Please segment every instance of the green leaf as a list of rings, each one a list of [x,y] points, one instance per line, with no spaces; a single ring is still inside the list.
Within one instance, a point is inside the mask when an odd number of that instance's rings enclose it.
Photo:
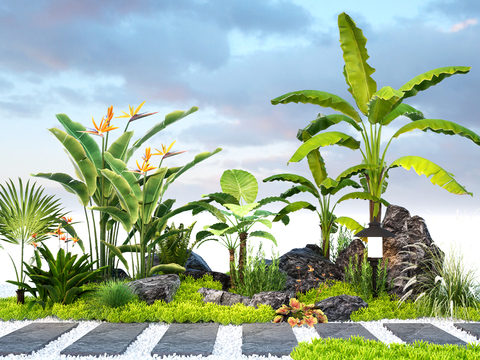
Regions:
[[[220,181],[221,187],[223,192],[232,195],[239,201],[243,198],[247,204],[254,202],[257,196],[258,192],[258,183],[254,176],[248,172],[243,170],[237,170],[226,170],[222,175]],[[229,204],[225,204],[226,207]]]
[[[299,202],[294,202],[281,209],[277,216],[273,219],[273,222],[276,222],[280,220],[286,215],[293,212],[306,208],[312,211],[316,210],[315,206],[314,206],[307,202],[303,201],[297,201]]]
[[[137,182],[137,177],[132,172],[127,169],[127,165],[121,160],[112,156],[109,152],[105,152],[104,157],[105,160],[110,167],[112,171],[113,171],[118,175],[122,176],[128,183],[130,187],[135,195],[138,201],[142,201],[142,191],[140,186]]]
[[[364,170],[371,169],[369,170],[375,169],[379,167],[379,165],[375,164],[360,164],[351,167],[342,172],[335,180],[340,182],[343,179],[351,178],[351,177],[364,172]]]
[[[254,232],[250,233],[249,238],[254,237],[259,237],[271,240],[275,245],[276,246],[278,246],[276,240],[273,235],[268,232],[259,230],[260,231],[252,231]]]
[[[122,252],[115,246],[104,241],[105,240],[99,240],[104,244],[106,245],[111,252],[117,256],[119,260],[123,263],[127,270],[128,272],[129,270],[129,268],[128,263],[124,257],[123,256]]]
[[[403,100],[404,99],[415,96],[419,92],[428,89],[428,88],[437,84],[446,78],[456,74],[466,74],[470,71],[471,67],[459,66],[451,66],[449,67],[445,67],[434,69],[419,75],[414,78],[402,86],[399,90],[404,92]]]
[[[255,208],[259,206],[259,203],[247,203],[249,204],[242,205],[228,204],[224,204],[224,206],[231,210],[234,214],[240,217],[244,217],[251,211]]]
[[[154,176],[150,177],[144,186],[145,204],[139,209],[142,214],[142,220],[144,224],[148,224],[156,207],[162,193],[163,181],[167,168],[162,168],[157,170]]]
[[[297,133],[297,139],[303,142],[303,132],[307,131],[310,136],[314,136],[321,131],[328,129],[332,125],[338,124],[343,121],[354,127],[357,131],[362,132],[363,130],[352,118],[341,114],[336,114],[326,115],[319,113],[316,119],[310,122],[308,126],[303,129],[299,129]]]
[[[112,171],[107,169],[102,169],[101,172],[104,177],[109,180],[113,187],[116,193],[121,205],[123,209],[127,211],[131,218],[132,224],[136,222],[138,218],[138,210],[139,206],[138,202],[127,181],[122,177],[118,175]]]
[[[313,191],[313,190],[305,186],[301,185],[296,185],[298,186],[294,186],[286,191],[280,195],[280,197],[285,199],[292,196],[302,192],[308,192],[315,196],[315,197],[319,199],[321,197],[320,196],[317,190]]]
[[[91,162],[95,165],[96,169],[102,169],[102,160],[100,148],[96,142],[89,134],[80,132],[81,131],[86,131],[86,128],[81,124],[77,122],[73,122],[67,115],[63,114],[57,114],[56,116],[58,120],[64,127],[66,131],[69,135],[73,137],[81,143],[86,153]]]
[[[297,103],[312,104],[334,109],[348,116],[358,122],[362,121],[358,113],[349,102],[336,95],[327,92],[315,90],[302,90],[288,93],[271,100],[272,105],[283,104],[287,104],[293,102]]]
[[[361,29],[357,28],[355,22],[345,13],[341,13],[338,18],[338,24],[340,35],[340,45],[343,51],[343,57],[345,62],[345,66],[344,70],[346,74],[347,82],[351,88],[351,92],[356,102],[358,107],[364,115],[368,115],[368,108],[367,104],[370,100],[372,96],[376,91],[376,82],[370,77],[375,71],[367,62],[369,56],[366,47],[367,39],[365,38]]]
[[[157,124],[147,131],[144,136],[136,141],[133,146],[128,149],[125,160],[125,163],[128,163],[134,152],[139,148],[149,139],[168,126],[185,117],[197,111],[198,107],[195,106],[186,111],[182,111],[178,110],[173,112],[166,115],[164,121]]]
[[[96,187],[97,172],[94,164],[88,158],[84,149],[80,143],[73,137],[67,134],[63,131],[56,128],[51,128],[53,129],[48,129],[62,144],[71,156],[76,163],[78,168],[81,172],[83,178],[88,189],[89,196],[91,196],[95,193]]]
[[[409,170],[413,167],[416,173],[421,176],[423,173],[428,179],[431,175],[433,177],[429,180],[432,184],[440,186],[451,193],[461,195],[474,195],[470,193],[453,179],[453,174],[447,172],[439,166],[428,160],[418,156],[405,156],[396,160],[389,166],[388,170],[392,168],[399,167],[401,166],[407,170]]]
[[[320,153],[319,148],[313,150],[307,154],[307,159],[308,165],[317,186],[320,187],[320,185],[328,175],[326,169],[324,160]],[[312,138],[306,130],[302,135],[304,143],[305,142]]]
[[[226,203],[236,204],[239,205],[239,203],[238,199],[233,196],[229,194],[223,193],[210,193],[212,194],[202,195],[202,198],[208,197],[209,199],[213,200],[222,205]]]
[[[274,196],[270,197],[268,197],[263,199],[259,201],[260,206],[263,206],[267,204],[280,201],[288,204],[290,202],[287,200],[285,200],[285,198]],[[265,214],[270,213],[270,212],[263,210],[258,210],[254,213],[257,214]]]
[[[125,160],[128,145],[134,133],[133,131],[129,131],[122,134],[118,139],[113,142],[107,151],[109,153],[116,159]]]
[[[89,195],[87,186],[82,182],[74,179],[68,175],[63,173],[39,173],[37,174],[30,174],[31,176],[43,178],[58,182],[69,192],[75,194],[78,198],[80,202],[83,206],[87,206],[89,201],[90,196]]]
[[[271,229],[272,227],[272,222],[267,219],[258,219],[255,221],[261,223]],[[254,235],[249,235],[252,236]]]
[[[184,206],[189,206],[189,209],[194,209],[198,207],[204,208],[204,209],[208,211],[213,215],[219,220],[226,223],[226,219],[222,212],[213,206],[203,201],[193,201],[195,202],[190,202],[186,205]]]
[[[316,193],[318,198],[318,192],[315,186],[307,179],[299,175],[284,173],[286,174],[279,174],[271,176],[263,180],[263,182],[282,181],[288,181],[293,183],[300,184],[308,188],[314,193]]]
[[[385,126],[400,116],[405,116],[409,118],[413,121],[424,119],[423,113],[409,105],[401,103],[386,116],[380,122],[381,125]]]
[[[409,123],[399,129],[391,138],[398,138],[398,136],[404,133],[415,130],[415,129],[419,129],[425,132],[428,130],[432,131],[436,133],[440,133],[448,135],[457,135],[468,138],[473,141],[476,145],[480,145],[480,136],[472,131],[462,126],[452,122],[446,120],[436,119],[424,119]]]
[[[346,200],[355,199],[371,200],[372,201],[377,202],[379,201],[383,203],[382,199],[378,199],[378,198],[368,193],[364,192],[352,192],[341,197],[337,202],[337,204],[338,204]]]
[[[335,223],[342,225],[346,227],[355,234],[365,229],[364,228],[364,227],[358,223],[358,222],[353,219],[349,217],[339,217],[335,219]],[[362,238],[361,237],[362,241],[366,242],[367,238]]]
[[[368,109],[368,119],[371,124],[375,124],[379,123],[382,124],[382,120],[401,103],[403,93],[388,86],[385,86],[374,94],[373,95],[371,100],[367,103]]]
[[[287,164],[290,162],[297,162],[301,160],[309,153],[313,150],[319,147],[323,147],[331,145],[337,145],[347,147],[353,150],[357,150],[360,146],[360,142],[356,140],[352,137],[346,134],[339,132],[325,132],[317,135],[313,137],[300,146],[296,151]]]
[[[140,253],[141,251],[141,245],[139,244],[129,244],[127,245],[123,245],[117,246],[117,248],[122,254],[125,252],[135,252]],[[115,255],[112,251],[109,256],[111,258],[115,256]]]
[[[92,206],[94,207],[89,207],[86,209],[90,210],[94,210],[101,211],[101,212],[109,214],[113,219],[120,222],[125,230],[126,232],[130,231],[133,225],[132,223],[131,216],[126,212],[116,207],[108,206],[100,207]]]

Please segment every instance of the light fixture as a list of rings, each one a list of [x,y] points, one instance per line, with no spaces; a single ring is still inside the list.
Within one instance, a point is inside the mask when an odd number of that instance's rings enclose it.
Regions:
[[[369,238],[368,243],[368,259],[372,268],[373,276],[372,275],[373,285],[373,291],[374,297],[378,297],[377,290],[377,276],[379,259],[383,258],[383,237],[395,237],[395,235],[387,230],[381,227],[381,223],[376,221],[376,217],[374,217],[373,221],[369,223],[369,227],[364,229],[354,236],[361,237],[365,237]]]

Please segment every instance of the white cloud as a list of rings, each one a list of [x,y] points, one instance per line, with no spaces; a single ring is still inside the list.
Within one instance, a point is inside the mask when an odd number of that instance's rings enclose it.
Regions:
[[[457,32],[471,25],[475,25],[478,22],[476,18],[472,18],[474,19],[468,19],[459,23],[454,24],[450,29],[450,32]]]

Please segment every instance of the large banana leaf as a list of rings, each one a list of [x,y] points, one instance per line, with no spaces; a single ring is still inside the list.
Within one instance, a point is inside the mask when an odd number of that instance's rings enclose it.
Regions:
[[[135,244],[131,245],[131,244],[126,245],[124,244],[125,245],[116,246],[116,247],[121,253],[130,252],[136,252],[140,253],[141,251],[141,245],[139,244]],[[109,257],[111,258],[115,256],[116,256],[116,254],[112,252],[110,252]]]
[[[316,119],[310,122],[308,126],[303,129],[299,129],[297,133],[297,139],[304,142],[303,136],[303,132],[306,131],[308,132],[310,136],[314,136],[319,132],[327,129],[331,126],[339,123],[343,121],[354,127],[357,131],[362,132],[363,130],[353,119],[345,115],[340,114],[336,114],[326,115],[319,113]]]
[[[107,151],[115,158],[119,159],[123,161],[125,158],[127,150],[128,145],[134,133],[133,131],[129,131],[122,134],[118,139],[113,142]]]
[[[71,136],[78,140],[82,145],[88,157],[94,164],[97,169],[102,169],[102,160],[100,148],[96,142],[89,134],[80,132],[81,131],[86,131],[86,128],[81,124],[77,122],[73,122],[67,115],[63,114],[57,114],[56,116],[58,120],[64,127],[67,133]]]
[[[278,246],[276,240],[273,235],[268,232],[260,230],[258,230],[250,233],[249,238],[254,237],[259,237],[271,240],[275,245],[276,246]]]
[[[425,132],[428,130],[432,131],[436,133],[440,133],[450,135],[457,135],[468,138],[473,141],[476,145],[480,145],[480,136],[472,131],[462,126],[450,121],[438,119],[424,119],[409,123],[402,127],[394,134],[392,138],[398,138],[398,136],[404,133],[415,130],[415,129],[419,129]]]
[[[277,216],[273,219],[273,223],[274,222],[280,221],[283,217],[292,212],[294,212],[305,208],[315,212],[316,208],[316,207],[309,203],[304,201],[297,201],[299,202],[294,202],[288,205],[279,211]]]
[[[263,206],[267,204],[280,201],[288,204],[290,202],[287,200],[285,200],[285,198],[274,196],[270,197],[268,197],[263,199],[259,201],[260,206]],[[258,216],[262,215],[263,216],[271,215],[274,214],[270,212],[265,210],[257,210],[254,215],[258,215]]]
[[[120,222],[125,230],[125,231],[129,232],[133,226],[132,222],[131,217],[128,213],[116,207],[111,206],[97,207],[93,206],[95,207],[89,207],[86,209],[101,211],[101,212],[109,214],[113,219]]]
[[[127,211],[131,218],[132,223],[136,222],[138,218],[138,212],[139,204],[135,196],[128,183],[124,178],[112,171],[107,169],[102,169],[101,172],[104,177],[109,180],[113,187],[116,193],[121,205],[123,209]]]
[[[220,193],[216,192],[218,193],[214,193],[203,195],[202,194],[202,198],[208,197],[209,199],[205,201],[211,201],[211,200],[215,201],[221,205],[223,205],[227,203],[240,205],[238,199],[233,196],[229,194],[224,193]]]
[[[340,182],[343,179],[351,178],[351,177],[364,172],[364,170],[371,169],[375,169],[379,167],[379,165],[375,164],[361,164],[350,167],[341,173],[341,174],[337,176],[336,181]]]
[[[414,78],[402,86],[399,90],[404,92],[403,99],[414,96],[420,91],[426,90],[426,89],[437,84],[446,78],[456,74],[465,74],[470,71],[471,67],[459,66],[452,66],[448,67],[445,67],[434,69],[419,75]]]
[[[182,111],[178,110],[173,112],[166,115],[164,121],[157,124],[147,131],[144,136],[136,141],[133,146],[129,148],[126,154],[125,163],[128,163],[134,152],[139,148],[149,139],[168,126],[185,117],[197,111],[198,107],[195,106],[186,111]]]
[[[144,186],[145,203],[141,207],[142,220],[144,224],[148,224],[156,207],[161,195],[164,177],[167,169],[165,168],[161,168],[154,174],[155,176],[150,177]]]
[[[306,104],[308,103],[334,109],[352,118],[357,122],[362,122],[360,116],[350,103],[338,96],[327,92],[315,90],[302,90],[288,93],[271,100],[272,105],[285,104],[292,102],[298,103],[299,102]]]
[[[403,166],[406,170],[410,170],[412,166],[417,174],[421,176],[423,173],[428,179],[431,175],[433,177],[429,180],[432,184],[440,186],[451,193],[461,195],[471,195],[473,198],[473,194],[469,192],[462,186],[453,179],[453,174],[449,173],[429,160],[418,156],[404,156],[394,161],[389,167],[387,171],[392,168]]]
[[[346,200],[355,199],[372,200],[370,201],[378,202],[378,201],[388,207],[389,203],[382,199],[378,199],[378,198],[368,193],[364,192],[352,192],[341,197],[337,202],[337,204]]]
[[[386,116],[380,122],[381,125],[385,126],[395,119],[400,116],[405,116],[409,118],[413,121],[424,119],[423,113],[409,105],[401,103]]]
[[[352,94],[356,102],[358,107],[364,115],[368,115],[368,108],[367,104],[370,100],[373,94],[377,91],[376,82],[369,76],[376,71],[366,62],[369,57],[366,47],[367,39],[365,38],[361,29],[357,28],[355,22],[345,13],[341,13],[338,18],[338,23],[340,35],[340,42],[343,53],[343,57],[345,62],[345,66],[344,70],[346,73],[347,82],[351,88]]]
[[[285,199],[292,196],[302,192],[308,192],[315,196],[317,198],[321,198],[316,190],[315,192],[308,187],[301,185],[296,185],[298,186],[294,186],[286,191],[280,195],[280,197]]]
[[[308,165],[317,186],[320,187],[320,185],[325,179],[328,175],[326,169],[324,160],[320,153],[319,148],[313,150],[307,154],[307,159]],[[308,141],[312,136],[305,130],[302,135],[304,142]]]
[[[113,171],[118,175],[122,176],[128,183],[131,189],[135,195],[138,201],[142,201],[142,191],[140,186],[138,183],[137,178],[134,173],[128,170],[126,165],[121,159],[114,158],[108,151],[104,153],[104,158],[107,163],[110,167],[112,171]]]
[[[58,182],[69,192],[75,194],[78,198],[80,202],[83,206],[87,206],[89,201],[90,196],[89,195],[87,186],[82,182],[74,179],[70,176],[66,174],[62,173],[40,173],[36,174],[30,174],[31,176],[43,178]]]
[[[96,184],[97,172],[94,164],[88,158],[84,149],[80,143],[73,137],[69,135],[63,131],[56,128],[48,129],[63,145],[72,157],[73,158],[82,174],[90,196],[95,192],[96,188]]]
[[[224,206],[231,210],[233,213],[240,217],[244,217],[246,215],[252,210],[260,205],[259,203],[247,203],[249,204],[242,205],[228,204],[224,204]]]
[[[63,149],[66,154],[71,162],[75,170],[75,173],[78,179],[80,179],[85,185],[86,181],[86,180],[78,164],[70,154],[66,148]],[[95,173],[95,179],[97,176],[95,171]],[[95,190],[93,190],[93,193],[92,196],[95,192]],[[96,180],[94,183],[95,183],[96,186]]]
[[[358,223],[358,222],[353,219],[349,217],[339,217],[335,219],[335,223],[345,226],[351,231],[355,234],[365,229],[364,228],[364,227]],[[367,242],[368,238],[364,237],[365,238],[360,238],[362,241]]]
[[[301,160],[309,153],[313,150],[319,147],[323,147],[331,145],[337,145],[347,147],[353,150],[357,150],[360,146],[360,142],[356,140],[352,137],[344,133],[338,132],[325,132],[317,135],[313,137],[300,146],[293,155],[290,159],[287,164],[291,162],[297,162]]]
[[[239,201],[243,198],[246,203],[249,204],[254,202],[257,196],[258,192],[258,185],[257,181],[254,176],[250,173],[246,171],[233,169],[234,170],[226,170],[222,175],[220,180],[220,184],[223,192],[229,194],[233,196]]]
[[[319,196],[318,192],[315,186],[307,179],[299,175],[284,173],[286,174],[279,174],[271,176],[263,180],[263,182],[280,181],[287,181],[302,185],[308,188],[313,192],[317,194],[317,198]]]
[[[361,188],[361,186],[356,182],[350,179],[346,178],[345,178],[340,181],[333,180],[333,179],[328,177],[322,184],[321,188],[321,192],[323,196],[330,195],[334,195],[339,191],[344,188],[348,186],[351,186],[355,188]]]
[[[385,86],[374,94],[373,95],[371,100],[367,103],[368,109],[368,121],[372,124],[382,123],[382,120],[392,111],[399,105],[401,104],[401,100],[403,93],[388,86]]]

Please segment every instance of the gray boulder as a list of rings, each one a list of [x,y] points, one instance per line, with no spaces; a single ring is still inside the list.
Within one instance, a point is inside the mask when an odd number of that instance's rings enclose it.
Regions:
[[[365,308],[369,305],[358,296],[342,295],[330,297],[314,304],[319,307],[327,317],[328,322],[341,321],[350,321],[350,315],[355,311],[359,310],[361,308]]]
[[[178,274],[168,274],[166,275],[162,275],[136,280],[126,284],[138,295],[140,300],[145,301],[148,305],[152,305],[156,300],[163,300],[166,304],[172,301],[180,285],[180,280]]]

